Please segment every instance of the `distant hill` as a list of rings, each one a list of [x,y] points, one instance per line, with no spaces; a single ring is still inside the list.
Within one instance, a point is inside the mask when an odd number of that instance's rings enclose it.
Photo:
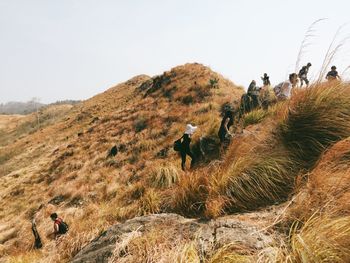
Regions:
[[[26,115],[36,111],[36,110],[47,106],[56,105],[61,105],[63,104],[72,105],[76,104],[80,102],[79,100],[64,100],[55,102],[50,104],[46,104],[31,100],[32,101],[24,102],[13,102],[1,103],[0,106],[0,114],[10,115],[15,114],[17,114]]]

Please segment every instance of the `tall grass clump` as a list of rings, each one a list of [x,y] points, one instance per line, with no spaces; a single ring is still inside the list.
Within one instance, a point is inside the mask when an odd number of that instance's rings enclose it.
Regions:
[[[243,128],[245,128],[250,125],[257,124],[263,121],[268,115],[268,111],[262,109],[258,109],[250,112],[244,115],[243,118],[242,125],[243,123]]]
[[[221,198],[223,195],[226,199],[224,205],[226,211],[235,212],[243,210],[248,210],[282,201],[287,198],[294,186],[294,180],[298,170],[298,166],[294,159],[288,155],[288,153],[281,150],[279,151],[275,149],[266,155],[260,155],[256,154],[248,157],[241,157],[234,161],[228,169],[214,177],[211,186],[211,196]]]
[[[350,216],[348,216],[333,218],[325,215],[310,218],[299,231],[297,226],[293,226],[291,233],[291,257],[294,262],[308,262],[312,263],[321,262],[330,262],[335,263],[348,262],[350,255]]]
[[[205,262],[210,263],[229,263],[233,262],[242,263],[249,263],[254,262],[252,257],[249,252],[250,251],[241,251],[243,253],[238,253],[243,249],[236,244],[227,244],[215,250],[208,260]]]
[[[312,167],[318,159],[321,153],[329,146],[340,140],[350,136],[350,85],[334,83],[319,84],[310,88],[297,91],[291,99],[289,105],[289,109],[286,118],[280,123],[280,135],[282,141],[289,151],[298,157],[298,159],[305,162],[305,167],[308,168]]]
[[[207,199],[209,191],[208,186],[209,185],[208,176],[196,173],[191,174],[182,175],[177,186],[171,194],[169,202],[170,202],[170,206],[173,211],[186,216],[198,216],[204,212],[205,208],[205,203]]]
[[[167,166],[162,166],[154,168],[154,169],[151,173],[151,184],[153,187],[162,188],[168,188],[178,182],[179,178],[179,174],[178,170],[175,166],[171,165]]]

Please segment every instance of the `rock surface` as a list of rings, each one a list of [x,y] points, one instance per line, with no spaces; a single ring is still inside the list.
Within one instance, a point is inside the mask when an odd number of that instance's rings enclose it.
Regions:
[[[132,238],[141,236],[147,231],[158,228],[166,235],[168,231],[175,230],[180,235],[185,235],[196,242],[198,246],[204,255],[210,252],[212,248],[224,245],[230,243],[236,243],[248,249],[260,250],[271,245],[275,239],[267,233],[252,225],[243,222],[235,218],[222,218],[205,222],[201,222],[195,219],[188,219],[176,214],[156,214],[134,218],[123,223],[116,224],[104,232],[85,247],[72,259],[71,263],[97,263],[108,262],[109,258],[115,253],[116,244],[119,248],[122,243],[125,251],[128,243]]]

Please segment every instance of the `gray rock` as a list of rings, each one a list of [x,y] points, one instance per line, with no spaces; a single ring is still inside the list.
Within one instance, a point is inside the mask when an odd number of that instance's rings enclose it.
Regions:
[[[71,263],[107,263],[117,246],[118,253],[122,253],[127,250],[127,245],[129,240],[136,236],[140,236],[147,231],[158,227],[163,231],[165,235],[170,228],[180,235],[186,235],[191,239],[196,241],[203,255],[209,254],[212,249],[216,247],[231,243],[236,243],[250,249],[260,250],[271,245],[274,239],[266,233],[261,231],[255,226],[239,221],[238,219],[228,218],[227,217],[206,222],[201,222],[195,219],[188,219],[176,214],[156,214],[152,215],[144,216],[134,218],[123,223],[116,224],[108,229],[86,246],[72,259]]]

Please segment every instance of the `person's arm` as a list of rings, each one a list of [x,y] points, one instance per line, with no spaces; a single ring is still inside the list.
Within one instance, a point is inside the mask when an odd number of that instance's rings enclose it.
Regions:
[[[230,119],[228,118],[226,118],[224,125],[224,127],[227,133],[230,134],[228,127],[228,124]]]
[[[59,225],[56,223],[54,223],[54,234],[55,238],[56,238],[59,232]]]

